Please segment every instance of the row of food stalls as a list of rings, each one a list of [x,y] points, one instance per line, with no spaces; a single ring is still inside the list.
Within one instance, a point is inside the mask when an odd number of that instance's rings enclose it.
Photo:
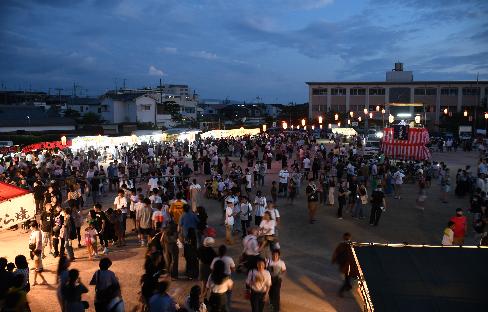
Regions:
[[[108,147],[123,146],[130,146],[144,144],[142,143],[153,144],[159,142],[172,142],[177,141],[182,142],[187,141],[191,143],[198,139],[204,139],[213,138],[217,139],[233,137],[252,136],[260,133],[260,128],[255,128],[247,129],[242,127],[237,129],[203,131],[196,129],[190,129],[176,128],[165,131],[143,130],[134,131],[131,136],[108,136],[104,135],[88,136],[80,136],[71,138],[61,137],[59,141],[41,142],[21,147],[19,146],[6,146],[0,147],[0,157],[8,155],[12,156],[19,153],[27,153],[38,150],[45,150],[62,149],[68,147],[75,151],[93,149],[100,149]]]

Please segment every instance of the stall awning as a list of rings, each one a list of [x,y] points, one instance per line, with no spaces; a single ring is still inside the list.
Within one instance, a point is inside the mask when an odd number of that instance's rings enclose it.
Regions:
[[[23,195],[27,194],[30,192],[26,190],[12,185],[1,182],[0,183],[0,203],[7,200]]]

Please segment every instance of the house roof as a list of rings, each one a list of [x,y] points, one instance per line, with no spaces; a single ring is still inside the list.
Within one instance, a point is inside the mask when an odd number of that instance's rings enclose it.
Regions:
[[[385,81],[369,82],[338,82],[340,81],[332,82],[305,82],[308,86],[319,85],[450,85],[463,84],[463,85],[467,84],[474,85],[479,84],[484,85],[488,84],[488,81],[476,81],[470,80],[472,81],[422,81],[400,82]]]
[[[22,105],[2,105],[0,108],[0,119],[1,121],[0,126],[7,127],[12,127],[19,126],[17,127],[38,126],[63,125],[75,125],[75,121],[71,119],[59,116],[57,112],[53,110],[45,110],[41,107]]]
[[[80,97],[78,97],[71,99],[68,103],[68,105],[74,105],[97,106],[101,104],[101,102],[99,98],[95,98],[89,97],[84,98]]]
[[[485,284],[488,279],[488,272],[483,264],[488,263],[488,247],[482,247],[406,246],[402,245],[392,246],[375,244],[371,245],[358,245],[353,246],[358,265],[365,279],[369,296],[375,312],[392,311],[403,312],[412,311],[421,312],[440,311],[444,312],[473,311],[484,311],[488,305],[488,298]]]

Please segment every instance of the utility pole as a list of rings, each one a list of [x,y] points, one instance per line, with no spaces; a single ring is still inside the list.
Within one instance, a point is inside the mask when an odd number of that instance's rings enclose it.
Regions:
[[[58,100],[60,107],[61,105],[61,91],[64,89],[60,88],[55,88],[56,91],[58,91]]]
[[[126,80],[124,77],[123,82],[123,88],[125,91],[126,87]]]

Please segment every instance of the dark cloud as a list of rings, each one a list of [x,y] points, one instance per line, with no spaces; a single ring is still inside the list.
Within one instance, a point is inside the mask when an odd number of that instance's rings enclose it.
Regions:
[[[361,16],[355,16],[344,21],[334,23],[325,21],[317,21],[309,24],[302,29],[291,31],[272,30],[261,27],[258,20],[252,19],[243,20],[231,28],[233,33],[247,40],[266,44],[270,44],[282,48],[288,48],[296,50],[309,57],[316,58],[321,58],[333,55],[337,55],[347,61],[359,55],[374,54],[386,48],[391,48],[401,41],[407,33],[404,31],[375,25],[365,18]]]

